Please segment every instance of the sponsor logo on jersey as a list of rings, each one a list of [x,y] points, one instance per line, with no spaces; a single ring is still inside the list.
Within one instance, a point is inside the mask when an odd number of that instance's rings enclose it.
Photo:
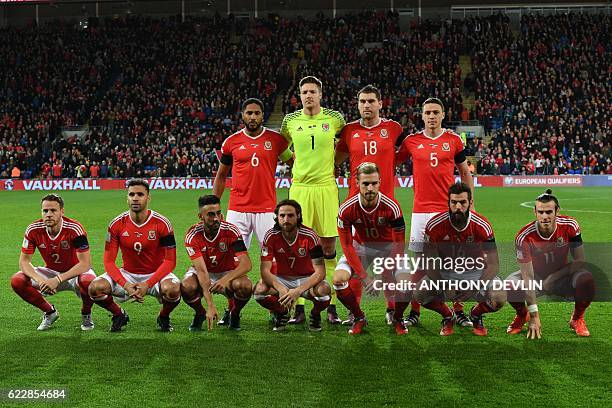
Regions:
[[[301,257],[305,257],[306,255],[306,249],[302,247],[301,246],[298,250],[298,255]]]
[[[219,248],[221,252],[226,252],[227,250],[227,246],[225,242],[220,242],[219,244]]]
[[[278,252],[278,253],[283,254],[285,253],[284,249],[282,248],[280,248]]]
[[[69,245],[68,241],[63,240],[60,244],[62,249],[69,249],[70,246]]]
[[[424,145],[423,144],[419,144],[418,148],[416,149],[423,149],[424,147]]]
[[[124,237],[129,237],[129,235],[128,231],[124,231],[122,235]]]
[[[323,131],[328,132],[330,128],[329,123],[323,123],[322,126]]]
[[[42,243],[39,248],[44,249],[46,249],[46,245],[43,243]]]
[[[239,149],[240,150],[246,150],[246,147],[243,145],[241,145]]]
[[[450,144],[445,142],[445,143],[442,144],[442,150],[445,151],[450,151]]]
[[[156,232],[155,230],[151,230],[149,231],[148,232],[148,240],[155,240],[156,238]]]
[[[433,148],[437,148],[438,144],[433,143],[429,143],[429,146]]]
[[[267,150],[272,150],[272,142],[270,141],[265,141],[264,144],[264,149]]]
[[[377,223],[379,226],[383,226],[386,225],[386,218],[384,217],[378,217],[377,222]]]
[[[387,129],[381,129],[380,133],[380,137],[383,138],[387,138],[388,136],[388,134]]]
[[[297,129],[297,131],[303,131],[303,129],[300,125]]]
[[[358,138],[361,136],[357,133],[356,132],[353,136],[353,138]]]
[[[251,143],[251,147],[256,148],[258,147],[258,144],[254,143]]]
[[[563,247],[565,245],[563,237],[558,237],[557,239],[556,246],[559,247]]]
[[[138,238],[142,237],[143,234],[139,232],[135,232],[136,237]]]

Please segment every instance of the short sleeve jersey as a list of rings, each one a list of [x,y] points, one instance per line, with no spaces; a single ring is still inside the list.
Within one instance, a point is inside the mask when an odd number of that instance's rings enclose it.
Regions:
[[[236,268],[238,264],[237,257],[242,254],[247,253],[241,234],[237,227],[230,223],[221,220],[220,226],[215,237],[210,240],[205,234],[204,225],[201,223],[193,225],[186,234],[184,242],[186,250],[190,259],[196,259],[203,256],[208,273],[224,273]]]
[[[283,236],[281,231],[274,228],[267,232],[264,239],[261,250],[261,261],[271,261],[276,258],[278,276],[293,277],[299,277],[310,276],[315,272],[312,263],[312,259],[323,258],[323,253],[319,237],[312,229],[303,226],[299,228],[294,242],[287,242]]]

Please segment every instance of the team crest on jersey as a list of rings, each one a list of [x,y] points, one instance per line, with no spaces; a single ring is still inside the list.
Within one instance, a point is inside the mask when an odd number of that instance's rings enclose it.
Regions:
[[[225,242],[220,242],[219,244],[219,248],[221,252],[226,252],[227,250],[227,246]]]
[[[155,240],[156,238],[156,232],[155,230],[151,230],[149,231],[148,232],[148,240]]]
[[[445,143],[442,144],[442,150],[445,151],[450,151],[450,144],[445,142]]]
[[[380,137],[383,138],[387,138],[388,136],[388,134],[387,129],[381,129],[380,133]]]
[[[559,247],[563,247],[565,245],[563,237],[558,237],[557,239],[556,246]]]
[[[306,249],[302,247],[301,246],[298,250],[298,255],[302,257],[306,256]]]
[[[267,150],[272,150],[272,142],[270,141],[265,141],[264,144],[264,149]]]
[[[69,249],[69,245],[68,241],[63,240],[60,244],[62,249]]]
[[[323,123],[322,126],[323,131],[328,132],[330,130],[330,126],[329,123]]]
[[[385,217],[378,217],[377,222],[377,223],[379,226],[383,226],[386,225],[387,221]]]

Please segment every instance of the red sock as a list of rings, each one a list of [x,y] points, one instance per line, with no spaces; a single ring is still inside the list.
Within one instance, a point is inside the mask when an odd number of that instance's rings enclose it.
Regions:
[[[489,313],[495,311],[486,303],[488,302],[481,302],[477,304],[477,306],[472,309],[471,314],[474,317],[478,317],[485,313]]]
[[[444,317],[450,317],[453,315],[453,311],[450,309],[446,303],[439,301],[434,301],[423,305],[425,308],[436,311]]]
[[[11,284],[13,289],[22,299],[38,308],[45,313],[49,313],[53,310],[53,306],[45,300],[40,291],[39,291],[33,287],[31,279],[21,272],[17,272],[11,279]]]
[[[250,298],[244,299],[238,298],[234,296],[232,299],[233,299],[233,308],[229,310],[233,315],[237,314],[239,315],[241,311],[248,302]]]
[[[320,314],[323,310],[327,309],[327,308],[330,304],[331,299],[330,299],[323,301],[313,299],[313,307],[311,311],[311,314],[316,315]]]
[[[395,302],[394,315],[394,319],[399,321],[403,319],[404,312],[407,308],[410,303],[408,302]]]
[[[516,314],[520,316],[525,316],[528,312],[525,302],[524,301],[522,302],[509,302],[512,307],[516,310]]]
[[[80,294],[82,301],[81,315],[87,315],[91,314],[92,307],[94,302],[89,295],[88,290],[89,286],[95,277],[89,274],[81,274],[77,279],[79,286]]]
[[[591,274],[586,272],[581,272],[576,281],[575,304],[574,312],[572,318],[575,319],[583,318],[585,311],[588,307],[593,299],[595,294],[595,283]]]
[[[167,301],[166,299],[162,298],[162,308],[160,311],[160,316],[169,317],[170,313],[177,307],[180,302],[180,298],[176,301]]]
[[[416,271],[415,273],[411,275],[411,282],[415,284],[416,284],[425,276],[425,272],[421,271]],[[411,313],[421,314],[420,313],[421,306],[420,303],[415,300],[410,301],[411,309]]]
[[[349,281],[349,286],[353,293],[355,297],[357,303],[359,304],[361,303],[362,295],[362,284],[360,280],[352,277]]]
[[[411,312],[413,312],[419,314],[420,314],[420,311],[421,307],[420,303],[415,300],[413,300],[410,302],[411,308]]]
[[[268,296],[256,300],[260,305],[269,310],[275,313],[285,313],[286,309],[280,304],[278,300],[278,296],[274,295],[268,295]]]
[[[461,302],[453,302],[453,310],[456,314],[464,311],[464,304]]]
[[[356,318],[363,318],[364,314],[359,305],[354,294],[349,286],[345,287],[347,288],[341,289],[336,289],[336,295],[338,299]]]
[[[194,310],[196,315],[205,315],[206,311],[203,306],[201,300],[202,299],[198,297],[198,298],[189,302],[185,300],[185,303]]]
[[[122,309],[115,302],[112,296],[108,295],[102,295],[105,297],[101,299],[93,299],[94,303],[112,313],[113,316],[116,316],[122,314]]]
[[[572,317],[573,320],[579,319],[584,317],[584,314],[591,302],[586,301],[582,301],[582,302],[577,301],[576,303],[575,301],[575,306],[574,311]]]

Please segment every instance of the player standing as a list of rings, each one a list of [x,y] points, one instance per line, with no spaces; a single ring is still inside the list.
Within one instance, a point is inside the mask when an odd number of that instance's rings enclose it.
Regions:
[[[119,308],[112,299],[111,295],[116,296],[123,300],[131,298],[142,303],[146,294],[156,297],[163,306],[157,319],[159,330],[167,332],[173,330],[169,316],[172,310],[180,303],[180,280],[172,273],[176,264],[176,246],[173,228],[169,220],[157,212],[148,209],[150,198],[148,183],[142,179],[131,179],[127,184],[127,200],[130,210],[119,215],[109,224],[104,253],[104,264],[106,272],[91,283],[89,290],[90,295],[97,303],[101,303],[113,312],[111,332],[118,332],[129,322],[128,314]],[[122,267],[118,268],[115,262],[119,248],[122,256]]]
[[[530,282],[535,279],[542,280],[543,292],[573,298],[575,302],[574,310],[569,323],[578,336],[585,337],[591,336],[583,317],[595,294],[595,285],[592,274],[585,267],[585,258],[580,227],[575,219],[559,214],[560,206],[557,197],[552,194],[552,190],[547,189],[545,193],[537,197],[534,208],[536,219],[522,228],[517,235],[515,241],[517,257],[520,266],[520,270],[510,275],[507,280]],[[519,334],[525,323],[529,322],[527,337],[533,339],[541,337],[541,325],[535,291],[527,290],[523,292],[514,291],[507,293],[510,303],[516,311],[516,316],[507,329],[508,334]],[[572,261],[568,260],[571,252]]]
[[[81,330],[91,330],[95,327],[90,315],[93,303],[88,294],[88,287],[96,277],[91,267],[91,260],[87,233],[79,222],[64,215],[64,201],[58,194],[49,194],[41,199],[42,218],[30,224],[26,230],[19,259],[20,271],[13,275],[11,281],[12,288],[22,299],[43,311],[43,319],[37,330],[48,330],[59,317],[57,310],[43,296],[49,296],[61,291],[74,291],[82,300],[81,314],[82,318]],[[38,249],[45,263],[45,267],[34,267],[32,263],[33,253]]]
[[[198,199],[200,223],[193,225],[185,235],[185,246],[192,263],[181,283],[181,290],[184,301],[196,312],[189,331],[201,331],[203,321],[207,320],[209,331],[212,327],[213,320],[217,317],[217,311],[212,298],[213,293],[222,294],[233,301],[229,316],[229,327],[233,330],[240,330],[240,312],[249,300],[252,294],[252,284],[246,275],[251,270],[251,262],[242,235],[237,227],[223,220],[219,198],[214,195],[206,195]],[[208,304],[208,313],[203,307],[201,300],[202,295]]]
[[[341,113],[321,106],[322,92],[322,82],[314,76],[308,76],[301,79],[299,84],[300,96],[303,108],[284,117],[281,128],[281,134],[294,146],[293,182],[289,194],[290,198],[300,203],[303,209],[303,223],[314,230],[320,238],[324,256],[327,275],[330,280],[336,267],[336,249],[338,198],[338,189],[334,174],[334,151],[336,139],[346,123]],[[328,309],[328,322],[335,324],[341,323],[332,300],[332,304]],[[299,304],[296,310],[296,316],[291,323],[302,323],[305,318],[303,304]]]
[[[232,173],[232,183],[226,220],[237,227],[241,231],[246,249],[250,247],[251,239],[254,231],[260,246],[267,231],[274,226],[274,216],[273,211],[276,205],[276,196],[275,173],[278,160],[286,161],[292,158],[292,153],[288,148],[288,141],[277,132],[263,127],[264,115],[264,104],[258,98],[249,98],[242,103],[242,117],[245,127],[227,138],[222,144],[220,162],[213,186],[213,194],[221,199],[225,188],[225,182],[231,169]],[[221,326],[229,323],[229,314],[235,300],[231,296],[228,300],[228,306],[219,322]]]
[[[376,258],[393,258],[397,255],[402,255],[405,241],[405,224],[400,205],[393,199],[379,192],[381,178],[376,164],[365,162],[357,167],[356,178],[360,193],[350,197],[340,206],[338,220],[338,231],[344,254],[340,259],[333,278],[334,286],[338,298],[353,314],[354,320],[348,334],[359,334],[367,323],[359,302],[349,284],[350,277],[356,277],[367,289],[372,287],[373,279],[367,275],[364,265],[368,265]],[[409,304],[406,298],[396,301],[392,322],[398,335],[406,334],[407,330],[402,314]],[[403,277],[406,281],[410,282],[410,275],[406,273]],[[385,280],[391,282],[393,277],[388,276]],[[403,278],[398,273],[398,280]]]
[[[325,269],[321,244],[319,238],[313,230],[302,225],[302,211],[300,205],[296,201],[287,199],[280,202],[275,209],[277,218],[275,227],[266,234],[261,252],[261,279],[255,287],[255,298],[261,305],[275,314],[274,325],[274,332],[283,330],[288,321],[289,310],[300,296],[313,301],[313,308],[310,315],[310,331],[321,331],[321,318],[320,313],[329,306],[331,289],[329,285],[325,280]],[[276,259],[277,265],[277,275],[271,274],[272,259]]]
[[[418,254],[422,252],[425,228],[428,221],[439,212],[447,211],[447,192],[450,185],[455,184],[454,169],[457,168],[462,182],[469,186],[473,196],[474,190],[473,179],[468,167],[463,142],[460,136],[451,130],[442,128],[442,122],[445,116],[444,105],[438,98],[429,98],[423,102],[422,117],[425,127],[422,131],[412,134],[405,138],[398,152],[397,163],[401,163],[411,157],[413,162],[414,203],[411,220],[410,243],[410,249]],[[457,323],[462,326],[471,326],[471,321],[465,314],[461,303],[455,303],[454,307]],[[406,324],[413,325],[418,324],[420,313],[419,304],[413,301],[411,311]],[[422,272],[414,276],[415,281],[423,277]]]
[[[425,262],[436,259],[453,260],[451,268],[426,267],[428,277],[423,279],[434,280],[484,282],[501,281],[497,276],[499,269],[499,259],[492,227],[485,217],[469,209],[472,205],[472,189],[464,183],[455,183],[448,190],[448,208],[431,218],[426,227],[425,236]],[[440,335],[447,336],[452,334],[455,320],[452,310],[444,303],[444,299],[460,302],[473,298],[479,303],[471,309],[470,314],[474,335],[487,336],[487,330],[483,323],[483,314],[498,311],[506,301],[506,291],[483,287],[481,290],[466,291],[438,290],[416,290],[415,295],[422,305],[441,314],[443,318]]]
[[[380,190],[385,196],[394,199],[395,171],[395,162],[396,148],[400,146],[403,139],[403,130],[400,124],[393,120],[385,119],[380,117],[380,111],[382,107],[382,101],[380,91],[372,85],[367,85],[357,93],[358,107],[361,119],[347,124],[343,129],[336,148],[335,159],[335,165],[338,166],[348,158],[350,163],[350,180],[348,198],[359,193],[358,183],[353,182],[357,176],[357,167],[364,162],[371,162],[376,164],[379,170],[380,180]],[[359,280],[354,277],[349,282],[358,304],[360,303],[362,287]],[[393,314],[394,304],[391,299],[387,299],[386,321],[389,326],[393,323]],[[346,322],[352,324],[350,316]]]

